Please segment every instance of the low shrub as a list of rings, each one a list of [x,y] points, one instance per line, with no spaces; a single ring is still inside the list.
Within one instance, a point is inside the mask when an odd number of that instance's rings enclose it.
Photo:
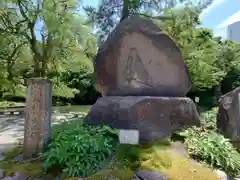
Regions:
[[[225,171],[229,176],[233,176],[237,175],[240,171],[240,155],[236,149],[233,146],[230,141],[220,134],[217,133],[213,131],[208,131],[204,130],[201,128],[194,127],[188,129],[181,133],[179,134],[186,137],[185,139],[185,143],[189,154],[194,158],[198,160],[203,161],[207,163],[213,167],[217,167]]]
[[[13,105],[17,103],[9,101],[8,101],[0,101],[0,107],[1,109],[8,108],[8,107]]]
[[[65,122],[60,125],[56,126],[53,132],[53,136],[52,141],[49,146],[47,150],[40,155],[45,159],[44,165],[44,169],[47,170],[52,167],[57,167],[68,173],[69,177],[74,176],[87,176],[91,175],[101,168],[103,164],[112,154],[116,149],[117,137],[117,132],[112,130],[107,126],[101,127],[95,127],[85,126],[79,121],[75,121]]]
[[[201,114],[203,122],[202,120],[202,123],[204,128],[209,129],[216,131],[217,130],[216,123],[216,118],[218,110],[218,109],[219,108],[216,107],[212,108],[212,109]]]

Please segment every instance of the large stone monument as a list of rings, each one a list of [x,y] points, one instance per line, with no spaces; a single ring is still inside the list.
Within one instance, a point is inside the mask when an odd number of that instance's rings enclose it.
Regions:
[[[187,68],[183,60],[180,50],[171,38],[157,27],[152,21],[138,17],[131,17],[123,20],[108,37],[99,49],[94,64],[96,76],[96,89],[104,95],[95,103],[85,119],[85,123],[93,125],[99,125],[106,124],[118,129],[134,129],[139,130],[140,136],[140,142],[147,142],[168,137],[175,131],[182,129],[185,125],[200,125],[199,117],[195,105],[191,99],[184,97],[191,87],[191,82]]]
[[[222,96],[219,101],[219,108],[217,118],[217,126],[220,131],[228,138],[235,142],[240,142],[240,86],[232,91]]]

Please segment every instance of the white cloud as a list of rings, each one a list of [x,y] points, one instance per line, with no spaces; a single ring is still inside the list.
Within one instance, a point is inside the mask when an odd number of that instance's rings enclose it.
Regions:
[[[227,0],[214,0],[210,6],[207,7],[209,8],[204,9],[202,13],[200,15],[200,19],[202,19],[213,9],[217,6],[220,5],[226,1]]]
[[[227,28],[217,28],[219,29],[215,29],[214,32],[214,36],[219,36],[223,38],[224,39],[228,38],[227,37]]]
[[[235,23],[236,22],[240,21],[240,10],[238,11],[234,14],[226,19],[221,23],[217,26],[217,29],[222,28],[224,28],[231,24]]]

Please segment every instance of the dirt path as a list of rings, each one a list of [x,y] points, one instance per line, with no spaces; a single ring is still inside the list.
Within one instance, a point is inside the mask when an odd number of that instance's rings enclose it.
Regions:
[[[15,116],[13,117],[4,117],[0,118],[0,154],[11,149],[11,148],[23,138],[24,130],[24,118],[22,117]]]
[[[18,143],[23,140],[24,132],[24,117],[22,116],[11,116],[7,117],[0,117],[0,154],[1,154],[12,149],[15,145],[17,143]],[[57,120],[56,116],[53,116],[52,119],[52,123],[54,124],[59,122],[59,120]]]

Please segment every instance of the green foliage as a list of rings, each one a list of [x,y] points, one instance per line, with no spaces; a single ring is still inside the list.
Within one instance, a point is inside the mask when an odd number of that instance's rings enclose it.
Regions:
[[[225,171],[228,175],[232,176],[237,175],[240,171],[240,156],[239,152],[235,149],[229,139],[225,138],[222,134],[217,133],[216,121],[216,117],[218,109],[215,107],[208,111],[201,113],[202,119],[202,128],[193,127],[179,133],[181,136],[185,137],[185,142],[187,149],[188,153],[194,158],[200,161],[203,161],[210,165],[210,166],[220,168]]]
[[[145,145],[134,145],[136,146],[129,145],[120,145],[117,148],[117,160],[118,164],[117,164],[120,169],[125,168],[131,169],[134,173],[138,169],[144,170],[148,170],[161,173],[166,174],[169,179],[174,180],[203,180],[201,179],[210,180],[216,180],[218,179],[214,173],[209,169],[200,165],[191,162],[187,157],[181,156],[171,149],[171,143],[167,142],[155,142]],[[189,169],[195,169],[193,171]]]
[[[202,118],[203,122],[201,123],[203,123],[203,127],[207,129],[213,130],[217,130],[216,123],[217,116],[218,110],[218,108],[216,107],[214,108],[212,108],[212,109],[201,114],[203,119]]]
[[[86,26],[84,17],[76,13],[78,10],[79,2],[76,0],[57,1],[47,0],[43,2],[31,0],[28,1],[22,0],[17,1],[13,0],[2,0],[0,11],[0,64],[0,79],[1,83],[0,90],[3,96],[16,96],[25,97],[26,93],[26,79],[33,77],[44,77],[53,81],[53,96],[71,98],[80,91],[73,87],[71,89],[66,83],[61,81],[62,73],[69,72],[78,72],[82,64],[86,64],[91,65],[91,58],[96,54],[96,40],[95,36],[91,34],[91,26]],[[40,38],[34,29],[37,25]],[[85,69],[91,71],[89,67]]]
[[[169,19],[169,17],[161,16],[164,10],[173,8],[179,3],[189,2],[189,0],[178,0],[180,1],[172,0],[154,0],[156,1],[148,0],[117,0],[119,1],[111,0],[102,0],[97,8],[93,7],[85,7],[86,12],[91,22],[94,22],[94,24],[98,29],[97,34],[101,43],[106,37],[113,29],[120,20],[129,16],[138,15],[153,19],[158,19],[162,20]],[[201,6],[202,9],[212,2],[212,0],[207,0],[203,2],[201,1],[197,1],[197,4]]]
[[[10,106],[15,104],[15,102],[4,101],[0,101],[0,108],[3,109],[1,108],[6,108]]]
[[[228,72],[229,73],[225,76],[221,85],[221,89],[223,94],[227,93],[231,91],[239,86],[240,86],[240,68],[237,68],[237,65],[236,68],[234,68]]]
[[[228,175],[232,176],[237,175],[240,171],[240,155],[236,149],[233,146],[229,140],[225,138],[221,135],[215,132],[211,131],[205,131],[200,128],[199,128],[193,127],[195,128],[190,128],[179,134],[186,137],[185,142],[188,152],[192,157],[198,160],[203,161],[207,163],[213,167],[217,167],[220,168],[225,171]]]
[[[112,130],[108,126],[100,127],[93,127],[85,126],[78,120],[74,122],[67,122],[57,126],[53,134],[52,142],[49,146],[47,151],[40,155],[45,159],[44,168],[46,170],[52,167],[52,166],[61,168],[65,172],[66,172],[71,176],[87,176],[91,175],[96,172],[111,154],[115,151],[116,145],[117,132]]]
[[[219,86],[221,82],[232,67],[236,67],[236,65],[240,63],[239,52],[240,46],[230,41],[224,41],[214,38],[211,30],[203,28],[199,28],[198,26],[201,25],[199,18],[202,9],[198,6],[189,5],[182,8],[171,10],[165,12],[166,15],[171,15],[174,20],[172,20],[161,22],[157,22],[166,32],[174,38],[181,49],[184,57],[185,62],[188,66],[193,84],[192,90],[197,91],[195,90],[210,89]]]

